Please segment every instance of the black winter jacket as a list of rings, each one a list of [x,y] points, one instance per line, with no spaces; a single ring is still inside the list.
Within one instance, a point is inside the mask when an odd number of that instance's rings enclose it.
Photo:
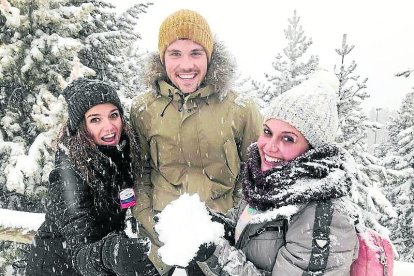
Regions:
[[[72,165],[64,151],[60,149],[56,152],[55,163],[55,169],[49,174],[49,201],[45,221],[38,230],[31,248],[26,273],[28,275],[117,275],[115,265],[130,266],[135,262],[131,270],[136,270],[141,265],[139,275],[157,275],[147,256],[149,249],[149,244],[144,241],[135,242],[133,256],[119,264],[122,251],[132,241],[123,233],[125,216],[125,210],[121,210],[118,195],[121,189],[133,186],[130,158],[123,152],[128,152],[128,145],[120,151],[115,147],[100,148],[104,155],[98,160],[90,160],[96,180],[92,183],[88,183]]]

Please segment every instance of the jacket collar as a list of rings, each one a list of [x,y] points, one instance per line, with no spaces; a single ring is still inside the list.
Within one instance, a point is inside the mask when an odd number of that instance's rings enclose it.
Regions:
[[[160,95],[174,100],[172,101],[181,101],[184,96],[187,102],[188,101],[197,98],[206,98],[210,96],[215,93],[215,92],[212,85],[208,85],[200,88],[194,92],[184,95],[180,90],[163,80],[159,80],[161,81],[158,81],[159,91]]]

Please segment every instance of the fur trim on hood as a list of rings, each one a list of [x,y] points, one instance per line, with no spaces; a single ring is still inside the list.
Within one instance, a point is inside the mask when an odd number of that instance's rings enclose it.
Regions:
[[[220,99],[225,98],[229,89],[232,87],[236,70],[236,64],[234,59],[230,54],[222,42],[215,40],[211,61],[208,66],[206,76],[201,86],[213,85],[215,92],[220,94]],[[158,52],[152,52],[148,57],[142,78],[144,85],[153,91],[157,96],[158,90],[157,81],[162,80],[167,81],[168,79],[165,67],[161,62]]]

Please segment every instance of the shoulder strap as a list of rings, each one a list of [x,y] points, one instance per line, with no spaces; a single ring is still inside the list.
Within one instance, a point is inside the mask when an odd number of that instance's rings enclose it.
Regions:
[[[333,213],[332,202],[329,200],[325,201],[319,201],[316,206],[312,240],[312,250],[310,258],[309,263],[308,269],[304,272],[302,276],[321,275],[326,268],[329,255],[330,243],[329,234],[330,236],[330,227],[332,219]]]

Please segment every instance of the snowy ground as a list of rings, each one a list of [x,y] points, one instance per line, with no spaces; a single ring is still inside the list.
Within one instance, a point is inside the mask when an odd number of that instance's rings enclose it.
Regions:
[[[44,219],[44,214],[38,214],[22,212],[11,211],[11,210],[0,209],[0,226],[14,227],[30,230],[34,230],[41,225]],[[414,263],[400,262],[396,261],[395,263],[394,272],[393,276],[412,276],[414,272]],[[176,269],[173,275],[176,276],[182,276],[186,275],[184,270],[180,269]],[[11,271],[6,272],[6,276],[12,275]]]
[[[398,262],[397,260],[395,263],[395,267],[393,276],[411,276],[413,275],[414,267],[414,263]],[[186,274],[184,270],[180,269],[176,269],[174,273],[173,272],[173,276],[185,276]]]
[[[394,272],[394,276],[412,276],[414,273],[414,263],[400,262],[396,261],[395,263]]]
[[[395,263],[394,273],[393,276],[411,276],[413,275],[414,267],[414,263],[398,262],[397,260]],[[176,269],[174,273],[173,272],[173,276],[185,276],[186,274],[184,270],[180,269]]]

